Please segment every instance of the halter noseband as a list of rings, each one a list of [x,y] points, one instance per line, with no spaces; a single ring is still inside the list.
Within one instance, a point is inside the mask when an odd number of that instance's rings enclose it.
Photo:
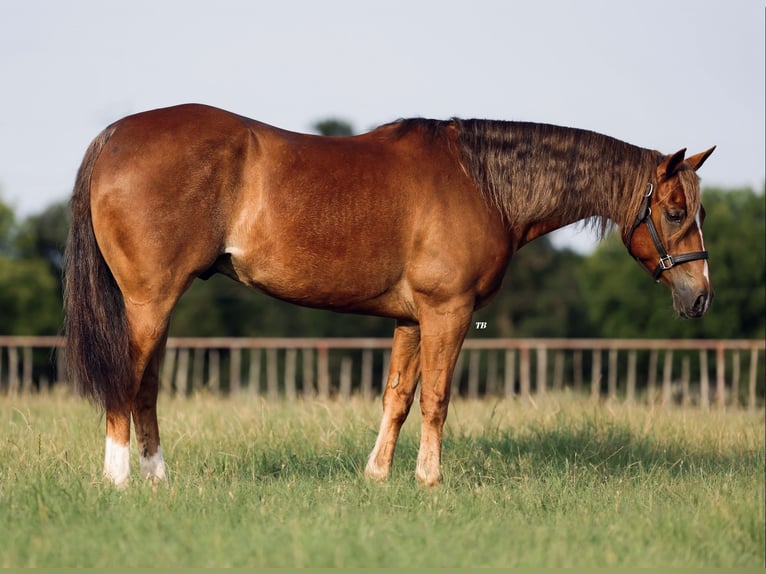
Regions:
[[[628,236],[627,248],[630,255],[634,257],[652,276],[654,280],[658,282],[662,273],[678,264],[703,259],[708,259],[708,251],[696,251],[674,256],[667,253],[662,243],[656,228],[651,217],[651,210],[650,203],[654,188],[653,184],[649,182],[647,192],[644,196],[637,216]],[[658,264],[653,271],[648,267],[632,252],[631,247],[633,235],[638,226],[643,223],[646,224],[656,249],[659,256]]]

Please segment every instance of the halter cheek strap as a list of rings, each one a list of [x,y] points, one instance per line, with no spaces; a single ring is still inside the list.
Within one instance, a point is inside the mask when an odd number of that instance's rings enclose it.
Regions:
[[[679,255],[672,255],[668,254],[664,247],[651,217],[651,210],[650,203],[654,188],[653,184],[649,182],[647,192],[644,196],[636,219],[628,236],[627,248],[629,253],[650,273],[655,281],[659,281],[661,275],[665,271],[679,264],[702,259],[708,259],[708,251],[699,251],[691,252]],[[648,267],[632,252],[631,247],[633,235],[638,226],[642,223],[646,225],[658,254],[660,259],[653,271]]]

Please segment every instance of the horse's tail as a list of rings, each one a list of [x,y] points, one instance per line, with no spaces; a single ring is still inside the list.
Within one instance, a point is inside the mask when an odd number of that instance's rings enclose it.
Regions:
[[[74,382],[80,393],[107,409],[127,404],[133,375],[130,358],[130,344],[124,302],[121,292],[99,249],[93,229],[90,197],[91,179],[94,166],[102,150],[115,128],[111,126],[97,136],[88,148],[78,172],[71,202],[71,221],[64,261],[64,290],[66,361],[69,380]]]

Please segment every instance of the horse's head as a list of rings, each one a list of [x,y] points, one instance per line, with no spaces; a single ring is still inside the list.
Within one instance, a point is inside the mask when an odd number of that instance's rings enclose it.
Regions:
[[[686,318],[701,317],[708,309],[713,296],[708,269],[707,253],[704,247],[702,229],[705,213],[700,201],[699,180],[695,172],[713,152],[713,148],[685,159],[685,148],[672,155],[664,156],[657,167],[655,182],[648,185],[636,219],[626,238],[626,245],[629,251],[643,267],[647,269],[656,281],[665,283],[671,289],[674,308],[679,315]]]

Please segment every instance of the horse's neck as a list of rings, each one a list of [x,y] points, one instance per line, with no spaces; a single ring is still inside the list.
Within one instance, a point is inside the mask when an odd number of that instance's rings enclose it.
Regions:
[[[477,120],[455,120],[464,167],[472,176],[488,203],[495,206],[511,230],[535,228],[551,230],[586,218],[598,217],[606,223],[611,220],[621,226],[629,219],[628,211],[637,207],[641,198],[634,198],[646,184],[658,154],[591,131],[542,124]]]
[[[538,235],[584,220],[594,220],[602,236],[612,223],[620,227],[630,225],[636,215],[643,192],[652,177],[658,154],[635,148],[635,153],[626,156],[610,157],[608,149],[589,157],[580,157],[569,162],[563,161],[551,152],[550,161],[545,162],[545,157],[536,164],[521,170],[503,193],[505,199],[502,211],[509,224],[518,226],[523,229],[530,229]]]

